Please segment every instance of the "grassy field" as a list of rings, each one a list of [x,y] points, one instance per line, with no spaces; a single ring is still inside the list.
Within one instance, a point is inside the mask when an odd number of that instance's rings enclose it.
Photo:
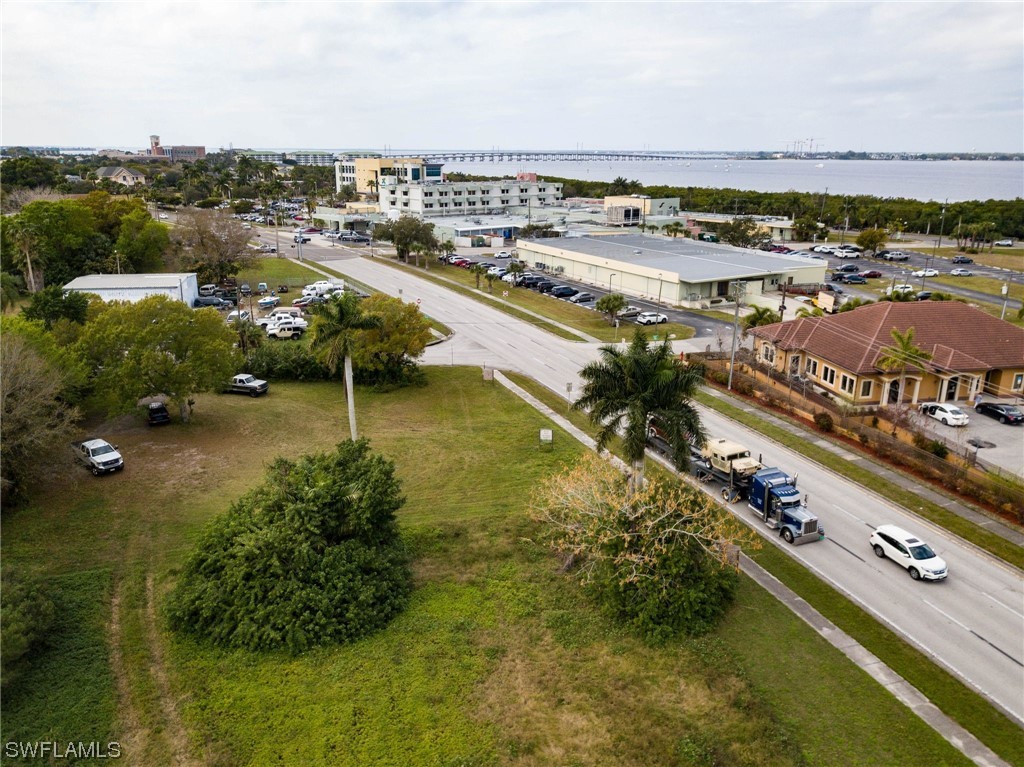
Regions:
[[[549,423],[476,369],[428,369],[428,386],[384,394],[357,391],[360,432],[396,463],[408,500],[399,517],[414,560],[416,590],[410,608],[383,632],[346,647],[325,648],[299,657],[224,651],[168,633],[158,607],[203,524],[256,482],[272,457],[326,449],[347,432],[341,387],[331,384],[273,384],[269,397],[200,396],[193,423],[149,431],[137,417],[126,417],[93,430],[118,442],[128,460],[125,472],[97,479],[83,472],[56,479],[30,506],[4,516],[3,561],[51,578],[66,604],[58,636],[34,658],[35,670],[4,696],[4,739],[119,739],[129,764],[440,765],[791,765],[968,764],[967,760],[794,616],[744,578],[736,604],[720,629],[709,637],[649,647],[597,612],[534,539],[537,531],[527,512],[536,481],[579,453],[580,446],[557,429],[552,450],[540,450],[537,431]]]
[[[975,254],[968,254],[976,263],[991,266],[1020,271],[1024,270],[1024,247],[1015,247],[1009,248],[1001,247],[989,252],[987,249]],[[950,259],[963,253],[954,247],[943,247],[938,249],[937,255]],[[921,248],[921,252],[928,254],[933,253],[934,249]]]
[[[515,310],[522,309],[530,311],[604,342],[616,342],[631,335],[634,324],[626,320],[619,329],[609,325],[605,317],[595,311],[530,290],[524,287],[513,287],[497,279],[490,287],[482,277],[478,292],[476,276],[461,267],[432,263],[429,270],[416,269],[417,275],[426,279],[439,280],[447,287],[451,287],[466,295],[470,295],[500,310],[536,324],[536,319],[530,315]],[[649,328],[651,334],[663,335],[668,334],[678,339],[687,339],[695,334],[694,328],[676,323],[667,323]],[[415,269],[393,259],[382,259],[381,263],[388,263],[396,268]],[[557,333],[563,337],[568,337],[563,333]],[[580,340],[573,336],[569,340]]]
[[[1011,763],[1024,765],[1024,748],[1017,726],[977,694],[881,624],[859,607],[809,572],[800,564],[774,547],[766,546],[750,556],[921,691],[942,710],[980,738]],[[698,397],[700,402],[827,466],[837,474],[863,484],[869,483],[891,500],[946,527],[962,537],[1019,567],[1024,567],[1024,559],[1019,548],[897,485],[883,480],[868,467],[848,462],[791,432],[777,427],[716,397],[701,393]],[[538,383],[518,374],[507,375],[553,409],[560,409],[560,397]],[[593,436],[595,430],[584,413],[572,410],[567,416],[574,425]],[[774,667],[756,668],[756,682],[766,683],[775,671]],[[618,445],[612,443],[610,450],[617,452]],[[660,469],[660,464],[651,464],[651,469]]]

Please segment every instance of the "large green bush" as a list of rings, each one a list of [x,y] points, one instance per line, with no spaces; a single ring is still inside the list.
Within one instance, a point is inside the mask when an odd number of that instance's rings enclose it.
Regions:
[[[366,440],[341,442],[333,453],[308,456],[294,462],[279,458],[269,468],[264,483],[245,495],[208,527],[196,551],[189,558],[167,608],[172,627],[225,646],[261,650],[284,648],[296,654],[318,645],[355,640],[386,625],[406,605],[412,582],[406,556],[394,515],[404,502],[392,462],[371,453]]]
[[[280,381],[284,380],[303,381],[329,380],[330,376],[328,369],[319,361],[305,344],[283,342],[279,343],[265,343],[247,354],[247,371],[258,377],[268,380]]]
[[[55,618],[54,605],[39,584],[28,580],[9,570],[4,570],[2,577],[2,605],[0,609],[0,682],[6,688],[23,670],[25,658],[33,647],[42,640]]]

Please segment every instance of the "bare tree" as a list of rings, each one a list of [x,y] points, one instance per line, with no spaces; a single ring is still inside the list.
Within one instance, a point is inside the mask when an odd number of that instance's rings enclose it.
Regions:
[[[240,223],[222,211],[196,210],[180,214],[173,235],[178,246],[177,268],[198,272],[200,282],[220,283],[225,277],[234,275],[252,263],[256,253],[249,245],[250,233],[242,228]]]

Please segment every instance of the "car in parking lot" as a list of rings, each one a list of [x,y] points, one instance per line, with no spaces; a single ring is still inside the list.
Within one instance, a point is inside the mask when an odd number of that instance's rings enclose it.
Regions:
[[[495,259],[511,259],[512,255],[509,251],[502,250],[495,254]]]
[[[311,240],[311,238],[305,235],[301,234],[297,234],[293,237],[293,241],[300,244],[309,243]]]
[[[268,337],[281,339],[285,338],[289,338],[293,340],[298,340],[303,334],[305,328],[294,321],[283,320],[270,326],[266,330]]]
[[[974,260],[967,256],[960,255],[952,257],[952,263],[957,264],[973,264]]]
[[[970,270],[963,268],[958,268],[951,270],[950,276],[969,277],[974,275]]]
[[[1014,405],[1010,404],[991,402],[981,402],[975,406],[976,412],[998,420],[1000,423],[1016,425],[1024,423],[1024,411]]]
[[[901,251],[888,251],[883,258],[890,261],[905,261],[909,260],[909,255]]]
[[[879,278],[883,276],[881,271],[877,270],[866,270],[858,273],[860,277],[867,278]]]
[[[531,288],[541,293],[545,293],[556,287],[555,283],[548,280],[542,280],[532,284]]]
[[[668,322],[668,319],[666,315],[655,312],[648,312],[640,312],[636,317],[636,323],[640,325],[662,324]]]
[[[834,271],[838,273],[855,273],[859,271],[860,267],[855,264],[845,264],[837,267]]]
[[[299,308],[313,306],[319,304],[325,303],[329,300],[319,295],[306,295],[292,301],[292,305]]]
[[[817,253],[825,253],[830,254],[834,252],[836,248],[834,246],[826,245],[818,245],[811,247],[810,251]]]
[[[927,269],[922,269],[912,272],[912,277],[933,277],[938,276],[939,272],[933,268],[925,268]]]
[[[579,304],[596,301],[596,297],[592,294],[587,292],[580,292],[568,298],[570,302]]]
[[[550,295],[557,298],[568,298],[576,295],[579,291],[569,286],[563,285],[559,285],[550,290]]]
[[[470,264],[470,260],[466,258],[458,256],[453,256],[449,258],[449,264],[459,266],[465,266]]]
[[[855,259],[859,258],[860,254],[856,251],[843,249],[837,249],[831,254],[837,258],[844,259]]]
[[[622,318],[630,318],[638,316],[642,310],[638,307],[631,305],[627,305],[626,307],[617,313],[617,317]]]
[[[843,282],[847,284],[867,284],[867,279],[863,277],[858,274],[845,275]]]
[[[930,300],[934,294],[931,291],[920,291],[915,294],[915,300],[919,301]]]
[[[871,545],[876,556],[883,559],[889,558],[906,569],[913,580],[942,580],[948,576],[948,565],[927,544],[914,535],[894,525],[881,525],[874,530],[869,539]]]
[[[230,324],[234,323],[239,320],[243,322],[250,320],[250,313],[246,310],[233,310],[226,316],[226,322]]]
[[[969,422],[969,417],[964,411],[954,404],[948,403],[924,403],[920,405],[920,411],[924,414],[941,422],[942,424],[950,426],[966,426]]]
[[[909,284],[897,284],[886,288],[885,295],[891,295],[906,294],[915,292],[915,287]]]

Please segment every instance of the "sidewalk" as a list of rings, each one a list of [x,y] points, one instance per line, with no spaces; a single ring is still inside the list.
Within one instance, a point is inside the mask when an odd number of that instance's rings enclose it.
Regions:
[[[741,570],[785,605],[827,641],[884,687],[915,714],[979,767],[1008,767],[1010,766],[970,733],[944,714],[921,693],[857,642],[827,619],[772,575],[742,554],[740,564]],[[494,378],[504,386],[543,414],[558,426],[590,449],[596,448],[594,440],[563,417],[504,376],[500,371],[494,370]],[[613,461],[621,468],[627,468],[620,460],[613,457]],[[846,454],[841,449],[837,449],[838,454]],[[746,404],[736,402],[742,408]]]

